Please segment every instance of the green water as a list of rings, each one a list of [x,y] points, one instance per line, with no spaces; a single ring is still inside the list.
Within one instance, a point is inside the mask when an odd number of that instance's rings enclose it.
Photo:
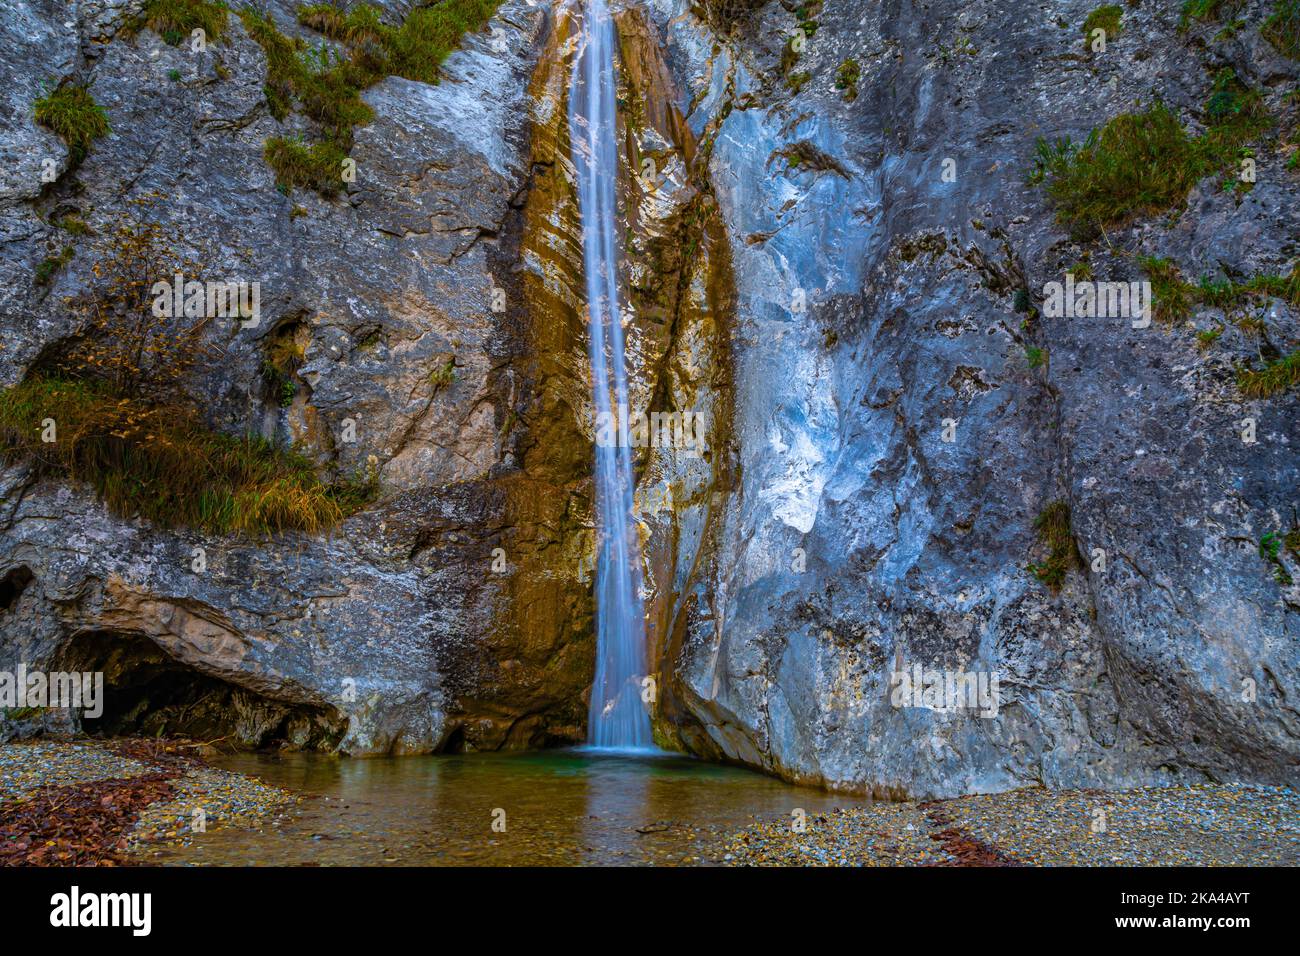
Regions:
[[[760,774],[672,755],[640,756],[597,755],[579,749],[540,752],[370,759],[342,759],[300,754],[281,756],[240,755],[215,761],[218,765],[306,795],[298,819],[259,830],[219,829],[195,835],[193,846],[166,849],[150,855],[150,862],[216,865],[708,865],[718,861],[717,839],[755,818],[789,817],[797,807],[810,814],[863,801],[790,785]],[[493,831],[494,811],[504,811],[505,832]]]

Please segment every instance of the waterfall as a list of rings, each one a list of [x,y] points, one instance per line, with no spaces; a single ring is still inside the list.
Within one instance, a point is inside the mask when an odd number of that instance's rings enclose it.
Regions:
[[[632,515],[634,476],[628,442],[608,437],[623,430],[607,426],[627,414],[628,388],[618,286],[616,187],[618,160],[615,98],[614,25],[605,0],[587,0],[582,18],[580,45],[570,88],[569,119],[581,217],[592,386],[597,425],[595,464],[597,549],[596,583],[597,659],[589,713],[588,743],[599,748],[651,748],[650,718],[643,704],[641,683],[646,673],[646,635],[640,589],[640,550]]]

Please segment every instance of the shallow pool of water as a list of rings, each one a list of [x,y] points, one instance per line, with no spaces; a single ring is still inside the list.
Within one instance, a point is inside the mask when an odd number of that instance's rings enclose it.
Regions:
[[[221,829],[195,835],[193,846],[161,849],[147,856],[155,863],[237,865],[578,865],[709,864],[717,861],[712,843],[720,836],[757,818],[789,817],[797,807],[809,814],[864,802],[859,799],[793,786],[760,774],[674,755],[619,755],[577,749],[522,753],[342,760],[318,755],[239,755],[213,761],[224,768],[259,777],[267,783],[308,795],[297,819],[259,830]],[[494,831],[492,822],[504,819],[505,832]]]

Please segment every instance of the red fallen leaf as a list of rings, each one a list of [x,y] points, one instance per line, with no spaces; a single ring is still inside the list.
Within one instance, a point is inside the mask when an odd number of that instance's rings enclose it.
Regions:
[[[113,795],[110,793],[102,798],[100,802],[102,806],[108,806],[112,804],[113,800]]]

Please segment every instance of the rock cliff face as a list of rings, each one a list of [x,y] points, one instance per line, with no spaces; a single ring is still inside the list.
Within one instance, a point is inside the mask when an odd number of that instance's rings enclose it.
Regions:
[[[1236,368],[1293,353],[1300,338],[1296,301],[1262,299],[1249,322],[1205,304],[1177,324],[1048,315],[1042,291],[1084,260],[1098,281],[1142,280],[1138,256],[1169,258],[1191,279],[1290,274],[1300,255],[1300,173],[1287,168],[1300,68],[1259,36],[1273,3],[1243,3],[1244,27],[1180,22],[1175,2],[1128,7],[1104,54],[1085,47],[1086,3],[726,3],[649,0],[620,11],[621,210],[633,407],[703,415],[709,449],[641,449],[638,494],[660,743],[828,787],[933,796],[1023,786],[1114,786],[1211,779],[1299,781],[1300,566],[1287,546],[1261,558],[1260,538],[1294,528],[1300,472],[1295,390],[1249,400],[1236,387]],[[265,101],[266,56],[237,16],[204,53],[126,28],[143,2],[29,0],[1,13],[3,125],[0,385],[18,382],[76,329],[64,300],[92,284],[96,251],[140,205],[216,277],[260,281],[262,322],[215,335],[222,352],[191,384],[212,426],[299,445],[326,475],[378,468],[381,499],[323,537],[221,538],[115,517],[88,492],[12,461],[0,475],[0,664],[101,669],[110,677],[112,729],[174,730],[367,754],[538,746],[582,740],[593,664],[591,422],[578,231],[566,110],[576,8],[510,0],[447,61],[436,86],[390,76],[361,94],[375,116],[355,129],[356,180],[337,198],[278,188],[261,152],[266,138],[308,129],[296,112],[277,120]],[[1252,147],[1257,181],[1246,192],[1204,176],[1185,202],[1082,240],[1057,223],[1043,190],[1025,183],[1038,139],[1075,138],[1158,95],[1195,130],[1223,68],[1260,93],[1276,125]],[[997,716],[891,702],[891,674],[916,667],[997,676]],[[85,82],[113,127],[80,162],[31,113],[47,83]],[[1054,503],[1065,503],[1069,541],[1058,591],[1026,569],[1047,556],[1035,521]],[[290,402],[268,393],[261,371],[268,346],[286,337],[303,348]],[[320,41],[283,2],[268,8],[282,31]],[[37,267],[68,244],[76,253],[40,285]],[[72,215],[92,230],[73,237],[58,225]],[[395,24],[410,5],[378,4]]]

